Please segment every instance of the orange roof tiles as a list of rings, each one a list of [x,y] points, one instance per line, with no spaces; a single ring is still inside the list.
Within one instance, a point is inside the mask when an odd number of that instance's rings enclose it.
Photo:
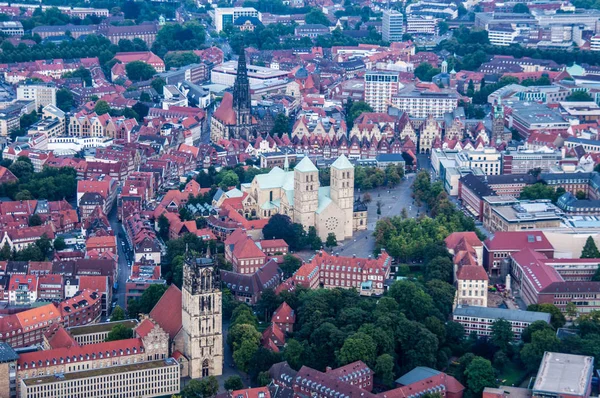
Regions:
[[[182,327],[182,291],[175,285],[170,285],[168,288],[149,314],[152,319],[164,330],[168,333],[170,338],[173,339]]]

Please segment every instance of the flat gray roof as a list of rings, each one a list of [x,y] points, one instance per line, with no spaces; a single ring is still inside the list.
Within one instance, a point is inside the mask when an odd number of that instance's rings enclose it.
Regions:
[[[586,390],[592,376],[594,357],[550,352],[545,352],[544,357],[539,368],[533,389],[534,394],[538,392],[544,392],[580,396],[586,395]]]
[[[453,313],[454,316],[463,316],[484,318],[497,319],[501,318],[508,321],[533,322],[540,320],[550,323],[550,314],[541,312],[525,311],[507,309],[490,307],[464,306],[458,306]]]

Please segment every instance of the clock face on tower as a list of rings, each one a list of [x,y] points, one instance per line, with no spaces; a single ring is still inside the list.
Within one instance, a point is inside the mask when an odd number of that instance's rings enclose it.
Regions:
[[[325,224],[327,230],[334,230],[337,228],[338,224],[338,219],[335,217],[330,217],[326,219]]]

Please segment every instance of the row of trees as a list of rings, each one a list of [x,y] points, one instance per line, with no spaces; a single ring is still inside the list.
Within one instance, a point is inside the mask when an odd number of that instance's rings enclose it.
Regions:
[[[270,170],[253,167],[246,167],[242,164],[238,164],[234,167],[224,167],[218,173],[213,165],[207,169],[200,172],[196,177],[196,181],[204,188],[216,186],[226,189],[230,187],[238,186],[242,183],[250,183],[256,175],[266,173]]]
[[[19,180],[18,182],[11,182],[0,185],[0,196],[7,196],[14,200],[46,199],[52,201],[67,199],[71,199],[75,197],[77,184],[76,180],[77,174],[74,168],[68,167],[59,168],[45,167],[40,173],[34,173],[34,168],[30,159],[26,157],[20,157],[13,162],[7,161],[2,161],[2,165],[10,170]]]
[[[490,44],[487,31],[478,29],[473,29],[463,26],[453,31],[453,38],[442,41],[438,46],[437,50],[445,50],[451,53],[458,55],[461,59],[452,59],[452,67],[449,59],[449,68],[453,67],[457,70],[476,70],[483,63],[487,61],[490,55],[510,55],[516,58],[527,57],[552,60],[560,64],[570,64],[574,62],[581,64],[600,65],[600,54],[590,51],[580,51],[576,47],[572,51],[550,50],[543,50],[523,47],[517,44],[503,47],[501,46],[494,46]]]

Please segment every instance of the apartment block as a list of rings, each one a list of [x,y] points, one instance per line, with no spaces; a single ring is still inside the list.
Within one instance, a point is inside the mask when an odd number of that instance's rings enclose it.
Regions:
[[[392,98],[398,92],[399,86],[399,75],[397,72],[367,71],[364,78],[365,80],[365,101],[370,105],[374,112],[386,113]]]
[[[35,108],[37,109],[50,105],[56,106],[56,96],[57,88],[53,83],[46,84],[25,84],[17,86],[17,100],[31,100],[35,101]]]

